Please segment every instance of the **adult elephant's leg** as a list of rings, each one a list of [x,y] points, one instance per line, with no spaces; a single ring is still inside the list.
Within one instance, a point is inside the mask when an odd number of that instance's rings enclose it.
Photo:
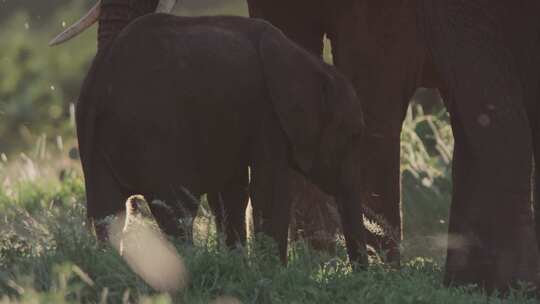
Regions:
[[[334,61],[340,70],[346,74],[352,82],[363,105],[366,128],[365,154],[363,160],[366,199],[364,215],[378,222],[385,232],[382,239],[367,231],[367,243],[385,251],[390,262],[399,263],[402,233],[400,195],[400,135],[409,99],[416,88],[419,71],[422,65],[423,55],[418,42],[415,17],[408,5],[380,7],[373,2],[356,1],[353,6],[338,14],[339,18],[334,34],[331,36],[334,53]]]
[[[375,222],[380,227],[383,234],[379,235],[377,230],[373,231],[367,230],[367,243],[372,246],[379,252],[385,254],[388,262],[399,265],[400,261],[400,244],[402,237],[402,226],[400,196],[400,139],[399,135],[401,128],[396,127],[395,129],[377,130],[378,132],[366,137],[366,151],[365,155],[364,172],[365,188],[367,197],[364,206],[364,213],[367,218]],[[399,118],[400,123],[403,120]]]
[[[208,194],[208,203],[213,212],[216,219],[216,225],[219,232],[224,234],[226,245],[230,248],[238,244],[245,245],[246,239],[246,226],[245,215],[249,197],[248,188],[248,172],[247,168],[242,168],[234,178],[230,180],[222,191]]]
[[[434,60],[446,88],[454,129],[457,129],[454,181],[455,186],[450,217],[449,241],[445,282],[450,283],[477,283],[487,288],[505,288],[519,280],[537,283],[540,269],[538,247],[529,245],[536,242],[530,197],[531,154],[532,148],[530,127],[523,107],[523,95],[515,60],[501,43],[502,38],[496,30],[504,28],[504,24],[499,24],[497,18],[506,12],[496,10],[486,1],[429,1],[425,0],[422,9],[422,20],[426,25],[427,40],[431,46]]]
[[[536,16],[540,15],[540,3],[537,3],[536,10],[532,9],[534,22],[533,24],[526,24],[532,31],[524,34],[531,43],[525,47],[520,46],[516,43],[518,47],[520,69],[522,77],[522,81],[525,89],[525,101],[530,125],[532,130],[534,167],[532,181],[533,189],[533,199],[535,215],[536,229],[538,244],[540,247],[540,153],[540,58],[538,55],[540,52],[540,22]]]
[[[532,181],[533,191],[533,206],[535,219],[537,243],[540,249],[540,76],[540,62],[536,62],[536,64],[531,64],[532,67],[537,67],[532,71],[528,71],[531,73],[525,73],[524,79],[529,79],[533,81],[529,83],[528,89],[529,88],[527,99],[527,110],[530,126],[531,124],[533,147],[533,157],[534,161]],[[540,61],[540,57],[536,60]],[[540,50],[535,53],[538,54]]]
[[[530,117],[531,121],[533,118],[533,135],[534,157],[534,167],[533,184],[534,190],[533,194],[534,200],[533,199],[534,205],[536,230],[537,244],[540,248],[540,189],[540,115],[534,115],[534,117]]]
[[[265,19],[284,32],[286,36],[301,46],[315,55],[322,56],[323,47],[324,25],[324,20],[328,12],[325,12],[322,3],[327,0],[297,0],[293,1],[285,0],[248,0],[249,17]]]
[[[529,112],[529,121],[531,125],[532,132],[534,165],[532,181],[533,191],[533,204],[536,228],[537,245],[540,249],[540,58],[537,58],[537,62],[534,66],[536,67],[534,76],[536,86],[532,86],[531,91],[533,92],[529,101],[528,114]],[[540,40],[538,47],[536,53],[540,52]]]

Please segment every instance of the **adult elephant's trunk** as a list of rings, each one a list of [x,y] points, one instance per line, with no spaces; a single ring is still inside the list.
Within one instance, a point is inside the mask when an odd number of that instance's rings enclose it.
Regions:
[[[112,41],[117,34],[133,20],[138,17],[154,11],[156,7],[156,1],[137,1],[141,4],[136,7],[131,0],[101,0],[101,12],[99,16],[98,29],[98,50],[101,50]]]
[[[98,50],[102,49],[111,42],[118,33],[134,19],[143,15],[154,12],[163,13],[167,13],[172,10],[177,0],[145,0],[140,0],[136,1],[130,0],[99,0],[86,15],[73,25],[68,28],[51,41],[50,45],[57,45],[67,41],[75,37],[97,22],[99,23],[98,36]]]

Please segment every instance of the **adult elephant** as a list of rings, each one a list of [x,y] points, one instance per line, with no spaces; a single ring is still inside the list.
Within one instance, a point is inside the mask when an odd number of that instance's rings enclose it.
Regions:
[[[489,288],[506,287],[509,283],[523,280],[537,283],[540,265],[530,197],[531,158],[534,142],[536,159],[540,159],[540,136],[537,112],[539,75],[538,38],[540,2],[533,0],[508,1],[504,0],[343,0],[339,1],[319,0],[247,0],[251,17],[266,18],[313,53],[322,54],[323,34],[327,34],[332,41],[335,63],[353,82],[359,96],[366,101],[365,109],[368,139],[366,145],[369,150],[363,167],[367,190],[367,205],[376,213],[383,215],[396,230],[401,231],[399,156],[400,152],[400,134],[409,98],[419,86],[440,88],[450,114],[455,143],[453,166],[453,196],[450,217],[449,239],[445,282],[479,283]],[[399,259],[398,243],[388,237],[382,244],[395,260]],[[537,177],[536,194],[540,191]]]

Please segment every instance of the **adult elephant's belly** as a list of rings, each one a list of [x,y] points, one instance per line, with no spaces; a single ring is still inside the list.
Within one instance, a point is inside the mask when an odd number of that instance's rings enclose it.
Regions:
[[[110,101],[98,117],[99,140],[115,174],[129,188],[129,192],[154,195],[179,193],[184,186],[195,195],[222,189],[224,185],[238,170],[247,169],[250,151],[250,142],[258,121],[257,112],[264,97],[264,84],[256,51],[247,40],[236,37],[223,37],[223,33],[204,32],[204,36],[196,31],[179,40],[182,44],[173,57],[155,56],[151,50],[146,54],[139,54],[129,62],[146,61],[135,70],[126,59],[125,65],[119,64],[117,59],[110,92]]]

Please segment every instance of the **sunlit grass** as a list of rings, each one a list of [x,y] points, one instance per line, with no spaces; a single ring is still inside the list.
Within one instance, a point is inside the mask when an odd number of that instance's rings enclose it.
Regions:
[[[194,246],[173,242],[177,254],[183,258],[187,272],[184,278],[188,285],[178,284],[178,292],[160,295],[132,270],[122,256],[111,246],[99,246],[83,225],[84,211],[79,202],[56,210],[36,209],[33,215],[25,211],[12,215],[10,223],[4,222],[1,246],[0,293],[4,295],[6,304],[8,298],[28,303],[35,302],[73,303],[84,302],[117,303],[121,302],[174,303],[208,303],[217,299],[245,303],[486,303],[486,296],[472,287],[447,289],[441,285],[442,272],[439,265],[427,259],[419,258],[408,261],[400,272],[375,263],[368,271],[354,272],[346,261],[344,249],[338,250],[338,256],[330,259],[310,250],[302,243],[293,244],[288,267],[283,267],[274,255],[262,249],[267,247],[254,244],[250,250],[228,251],[212,243]],[[505,303],[536,303],[521,292],[516,292]],[[151,268],[157,261],[147,260],[147,266]],[[504,303],[496,299],[489,299],[490,303]],[[155,248],[146,248],[150,252]]]
[[[513,291],[507,299],[490,298],[473,286],[446,289],[442,284],[443,249],[431,250],[435,241],[429,238],[444,232],[438,218],[445,215],[447,189],[438,185],[448,181],[448,162],[439,150],[451,144],[447,127],[441,117],[410,113],[405,124],[402,168],[409,175],[404,192],[407,196],[405,210],[407,260],[399,272],[376,262],[366,271],[353,271],[347,260],[343,242],[338,242],[336,257],[310,250],[302,241],[291,244],[288,267],[283,267],[269,247],[267,239],[259,238],[246,248],[230,251],[220,247],[211,215],[206,207],[202,208],[196,221],[195,246],[156,236],[155,232],[139,232],[121,237],[124,242],[135,242],[124,246],[120,255],[119,246],[99,245],[85,225],[84,190],[78,161],[68,158],[69,150],[54,154],[42,153],[16,156],[0,163],[0,180],[3,184],[0,193],[0,299],[0,303],[20,302],[27,303],[235,303],[536,303],[534,299],[528,298],[526,289]],[[164,248],[172,248],[164,255],[156,254],[156,240],[162,238]],[[419,212],[432,219],[415,223],[419,216],[410,212]],[[163,263],[165,255],[177,261]],[[139,266],[133,264],[133,256],[142,258],[138,260]],[[159,290],[175,290],[167,294],[160,294]],[[170,270],[173,275],[168,278],[162,274]],[[151,235],[152,241],[143,240],[144,235]],[[429,204],[440,204],[431,209]],[[141,273],[141,267],[150,273]]]

